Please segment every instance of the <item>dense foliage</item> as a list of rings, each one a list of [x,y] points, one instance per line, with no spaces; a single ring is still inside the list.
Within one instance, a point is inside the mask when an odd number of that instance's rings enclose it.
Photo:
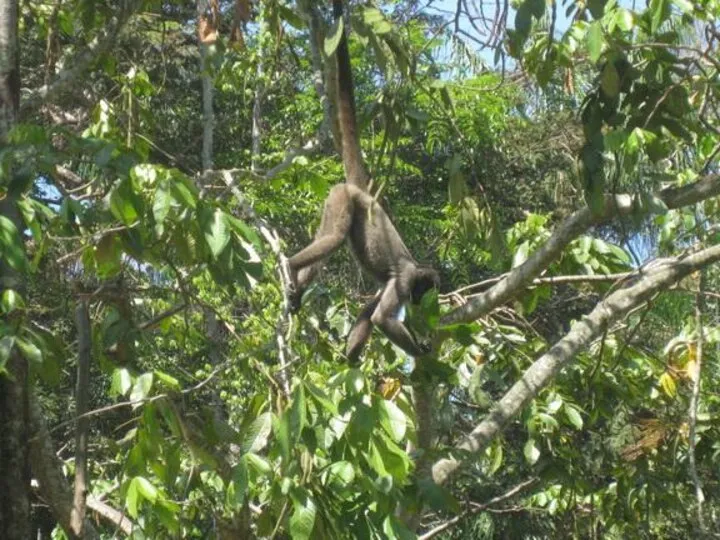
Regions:
[[[0,39],[0,62],[13,46],[19,57],[19,107],[8,97],[10,64],[0,66],[0,311],[0,392],[27,390],[28,417],[6,408],[1,429],[28,421],[33,533],[38,537],[227,538],[699,538],[720,533],[720,299],[720,185],[720,4],[717,0],[573,1],[350,2],[344,25],[332,21],[330,6],[306,0],[80,1],[2,2],[0,13],[18,8],[18,41]],[[285,310],[277,258],[305,246],[313,236],[325,195],[343,176],[335,111],[333,55],[342,31],[349,31],[363,150],[379,196],[413,254],[442,273],[441,292],[406,310],[412,328],[434,337],[431,357],[412,360],[376,331],[357,367],[343,359],[344,337],[376,286],[344,250],[332,258],[295,317]],[[0,457],[12,451],[10,430],[0,441]]]

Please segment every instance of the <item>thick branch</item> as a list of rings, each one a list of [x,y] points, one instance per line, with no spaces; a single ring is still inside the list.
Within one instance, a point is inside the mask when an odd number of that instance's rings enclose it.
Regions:
[[[574,359],[579,352],[602,334],[607,327],[656,294],[666,289],[694,271],[720,260],[720,244],[681,258],[670,259],[648,270],[643,279],[630,286],[617,290],[596,306],[591,313],[573,326],[569,333],[560,340],[526,370],[521,379],[512,386],[483,421],[455,447],[460,450],[477,453],[484,449],[512,418],[553,379],[562,368]],[[452,457],[435,462],[432,471],[433,480],[443,483],[462,463]]]
[[[76,307],[76,322],[79,347],[77,365],[76,396],[76,416],[77,420],[75,442],[75,471],[73,505],[71,516],[71,527],[76,536],[83,538],[83,533],[86,511],[86,501],[88,490],[87,460],[88,432],[89,419],[83,415],[88,409],[89,375],[92,348],[91,337],[91,329],[87,301],[79,300]]]
[[[31,436],[29,457],[33,474],[40,484],[42,498],[48,504],[53,515],[62,528],[67,534],[72,536],[71,516],[73,508],[73,496],[62,470],[62,463],[56,455],[54,446],[45,422],[42,412],[35,396],[31,395],[29,407]],[[85,539],[94,539],[99,537],[92,523],[86,519],[84,523],[83,531]]]
[[[606,196],[604,211],[595,215],[587,207],[577,211],[559,225],[550,238],[521,265],[513,269],[502,281],[474,299],[443,317],[440,324],[447,325],[472,321],[481,317],[518,294],[550,264],[557,259],[568,244],[591,226],[621,216],[630,214],[635,207],[633,196],[625,195]],[[704,177],[696,183],[679,188],[671,188],[660,191],[657,196],[668,208],[672,209],[690,205],[720,194],[720,175],[715,174]]]
[[[128,536],[132,534],[134,524],[124,513],[110,506],[106,503],[94,497],[90,496],[87,499],[87,507],[95,513],[106,520],[114,526],[120,529]]]

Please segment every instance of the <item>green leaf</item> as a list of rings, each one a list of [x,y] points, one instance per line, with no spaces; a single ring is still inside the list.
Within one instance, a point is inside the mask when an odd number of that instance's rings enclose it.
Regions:
[[[324,41],[324,53],[329,57],[334,54],[339,44],[344,32],[344,23],[342,18],[338,18],[333,23]]]
[[[612,62],[607,62],[603,68],[601,76],[601,87],[603,91],[608,97],[613,98],[619,94],[620,88],[620,79],[616,69]]]
[[[536,441],[531,437],[524,446],[524,455],[527,461],[530,465],[534,465],[540,457],[540,451],[536,445]]]
[[[9,288],[4,290],[2,294],[2,298],[0,304],[4,313],[7,314],[11,313],[11,312],[24,307],[24,302],[21,295],[14,289]]]
[[[178,379],[162,371],[158,370],[154,370],[153,372],[160,382],[166,386],[173,390],[180,390],[181,387]]]
[[[158,495],[158,491],[156,487],[145,478],[138,476],[132,480],[137,483],[137,490],[140,495],[145,499],[154,504],[156,502]]]
[[[129,399],[134,402],[144,400],[149,395],[153,382],[153,373],[145,373],[139,376],[135,382]]]
[[[305,540],[311,538],[315,523],[316,513],[316,508],[313,499],[305,492],[298,493],[298,489],[292,495],[294,511],[289,521],[289,526],[290,534],[293,540]]]
[[[0,215],[0,256],[3,261],[13,269],[19,272],[23,272],[27,270],[28,264],[20,233],[14,223],[7,217]]]
[[[234,503],[240,507],[244,502],[249,485],[247,461],[243,457],[234,468],[231,489],[234,495]]]
[[[134,479],[130,481],[126,494],[126,500],[125,502],[128,513],[132,518],[138,518],[138,510],[139,496],[137,484]]]
[[[153,204],[153,215],[155,222],[156,229],[158,230],[158,234],[162,234],[162,227],[171,207],[172,197],[164,182],[156,188]]]
[[[124,368],[118,368],[113,371],[110,390],[111,395],[126,395],[132,386],[132,378],[128,369]]]
[[[34,362],[38,364],[42,364],[43,356],[42,351],[34,344],[30,342],[17,338],[16,340],[16,344],[25,358],[29,361]]]
[[[243,435],[241,450],[242,453],[257,453],[265,447],[272,429],[272,415],[269,411],[258,416],[251,424]]]
[[[382,400],[380,403],[380,411],[379,415],[381,424],[388,434],[392,437],[394,441],[399,443],[404,438],[407,427],[407,419],[404,413],[392,401]]]
[[[598,61],[601,55],[604,42],[603,31],[602,26],[600,21],[595,21],[589,25],[587,33],[587,41],[588,53],[591,61],[594,63]]]
[[[669,4],[669,0],[651,0],[650,3],[649,10],[651,13],[651,32],[655,33],[666,19],[670,13]]]
[[[384,538],[391,540],[412,540],[416,538],[416,535],[411,532],[398,518],[393,515],[388,515],[383,522],[383,530]]]
[[[353,465],[347,461],[340,461],[331,464],[327,469],[326,478],[326,483],[332,488],[336,490],[350,488],[355,478],[355,471]]]
[[[529,241],[525,241],[518,247],[513,257],[512,268],[518,267],[526,261],[529,255],[530,246]]]
[[[565,403],[563,407],[564,414],[568,420],[577,430],[581,430],[583,426],[583,420],[578,410],[574,407]]]
[[[5,366],[10,357],[13,348],[15,344],[15,336],[5,336],[0,339],[0,374],[2,374]]]
[[[229,243],[230,236],[224,212],[216,208],[211,214],[209,209],[203,209],[201,216],[202,225],[204,236],[214,258],[217,259]]]
[[[303,383],[310,394],[311,398],[324,408],[327,411],[333,415],[337,415],[338,413],[337,407],[325,392],[306,379]]]
[[[618,8],[616,11],[615,18],[617,26],[623,31],[630,31],[634,26],[634,21],[632,12],[624,8]]]
[[[109,194],[109,206],[111,211],[115,218],[127,225],[133,224],[138,218],[138,211],[134,204],[130,184],[128,181],[121,181],[113,188]]]

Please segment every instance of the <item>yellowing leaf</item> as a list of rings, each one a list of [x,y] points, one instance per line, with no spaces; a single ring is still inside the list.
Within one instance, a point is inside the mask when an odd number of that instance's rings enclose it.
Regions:
[[[673,398],[676,394],[676,385],[675,381],[672,376],[669,372],[665,372],[660,378],[659,383],[661,387],[667,396]]]

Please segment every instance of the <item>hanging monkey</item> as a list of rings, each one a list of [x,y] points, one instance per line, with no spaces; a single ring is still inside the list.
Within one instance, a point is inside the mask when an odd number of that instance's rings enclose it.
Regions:
[[[422,356],[430,351],[429,344],[420,343],[398,317],[401,307],[408,302],[418,303],[426,291],[439,286],[439,274],[431,267],[419,264],[410,253],[385,211],[366,190],[369,178],[361,153],[355,111],[351,68],[346,34],[344,32],[337,47],[337,97],[339,121],[342,138],[342,157],[347,182],[333,187],[326,199],[320,225],[313,242],[287,261],[290,284],[289,298],[293,312],[299,310],[302,294],[317,274],[325,260],[347,240],[358,261],[384,287],[362,310],[349,334],[346,346],[346,356],[352,363],[356,362],[375,325],[395,344],[412,356]],[[343,17],[342,0],[333,0],[333,10],[336,20]]]

